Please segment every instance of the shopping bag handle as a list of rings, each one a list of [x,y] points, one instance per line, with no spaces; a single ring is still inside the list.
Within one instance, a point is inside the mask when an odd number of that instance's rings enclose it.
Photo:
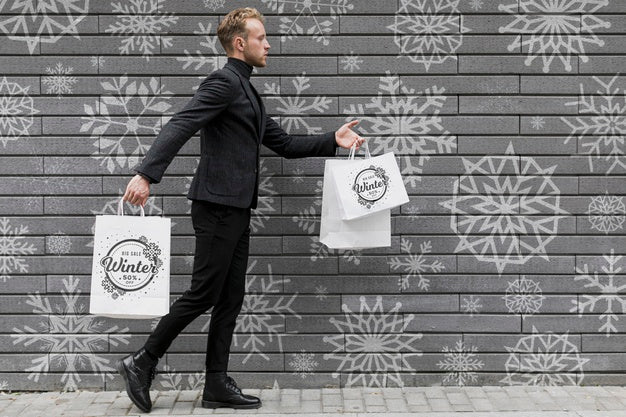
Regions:
[[[124,205],[124,201],[121,197],[118,203],[117,215],[120,216],[124,216],[124,208],[123,210]],[[143,206],[140,206],[140,209],[141,217],[144,217],[145,215],[144,209]]]
[[[356,152],[356,142],[354,142],[350,149],[349,157],[348,158],[349,160],[353,160],[355,156]],[[367,141],[365,141],[367,140],[363,141],[363,146],[365,150],[365,154],[367,159],[370,159],[371,157]]]

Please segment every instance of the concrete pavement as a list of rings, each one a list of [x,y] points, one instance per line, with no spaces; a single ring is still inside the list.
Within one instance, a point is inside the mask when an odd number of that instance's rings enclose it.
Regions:
[[[231,415],[254,414],[260,417],[280,416],[285,417],[312,417],[322,414],[326,417],[342,416],[347,417],[407,416],[426,417],[626,417],[626,387],[616,386],[581,387],[577,386],[555,387],[513,387],[486,386],[482,387],[422,387],[388,388],[302,389],[244,389],[244,393],[260,396],[264,405],[258,410],[205,409],[200,406],[202,391],[152,391],[153,408],[150,414],[141,413],[130,401],[125,392],[113,391],[96,392],[82,391],[77,392],[9,393],[0,394],[0,417],[108,416],[112,417],[148,415],[188,416]]]

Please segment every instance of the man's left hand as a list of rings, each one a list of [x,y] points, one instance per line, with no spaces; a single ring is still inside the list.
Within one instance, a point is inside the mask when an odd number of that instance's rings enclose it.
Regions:
[[[360,122],[358,120],[354,120],[347,123],[342,126],[335,132],[335,136],[336,142],[341,148],[350,149],[356,142],[356,149],[358,150],[365,140],[364,138],[358,135],[354,131],[350,130]]]

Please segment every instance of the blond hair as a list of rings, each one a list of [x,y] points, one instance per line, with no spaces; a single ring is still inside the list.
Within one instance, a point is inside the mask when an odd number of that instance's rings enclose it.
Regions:
[[[233,52],[233,47],[232,42],[235,37],[240,36],[244,38],[247,41],[246,19],[250,18],[254,18],[264,23],[264,17],[256,8],[245,7],[247,8],[238,8],[228,13],[220,23],[217,30],[217,34],[221,44],[227,53]]]

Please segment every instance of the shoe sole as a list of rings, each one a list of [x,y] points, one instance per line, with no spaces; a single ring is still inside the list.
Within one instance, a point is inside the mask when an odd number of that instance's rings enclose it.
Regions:
[[[118,372],[122,377],[124,381],[127,394],[135,406],[136,406],[142,411],[148,413],[152,410],[151,409],[147,409],[143,407],[138,404],[136,399],[130,390],[129,387],[128,379],[125,367],[124,366],[123,361],[119,361],[117,364],[117,368]]]
[[[202,407],[210,409],[221,408],[245,409],[255,409],[261,407],[261,402],[256,404],[252,404],[248,405],[244,404],[239,405],[230,403],[216,402],[202,400]]]

